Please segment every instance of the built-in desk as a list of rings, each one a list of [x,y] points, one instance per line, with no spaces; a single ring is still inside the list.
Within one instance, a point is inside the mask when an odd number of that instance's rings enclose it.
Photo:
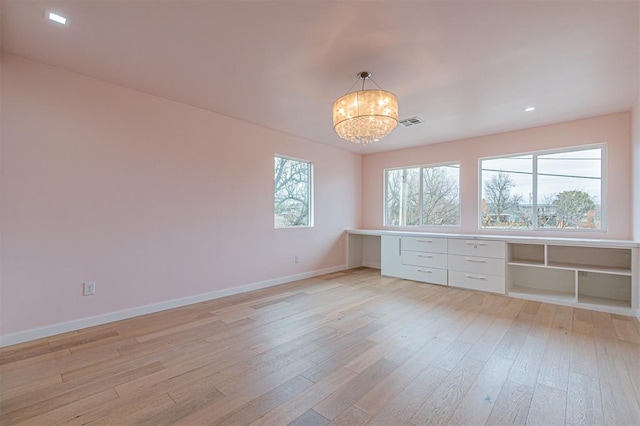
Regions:
[[[638,285],[639,243],[635,241],[525,237],[411,232],[401,231],[348,229],[348,268],[363,266],[380,269],[382,275],[428,283],[504,294],[515,297],[640,317]]]

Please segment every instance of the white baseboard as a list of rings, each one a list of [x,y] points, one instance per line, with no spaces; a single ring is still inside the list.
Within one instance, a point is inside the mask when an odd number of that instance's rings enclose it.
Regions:
[[[61,323],[0,336],[0,348],[37,339],[121,320],[183,306],[211,300],[236,294],[265,288],[291,282],[345,270],[347,265],[338,266],[257,282],[245,285],[167,301],[123,310]]]
[[[380,262],[367,262],[363,261],[362,264],[362,266],[375,269],[381,269],[381,265]]]

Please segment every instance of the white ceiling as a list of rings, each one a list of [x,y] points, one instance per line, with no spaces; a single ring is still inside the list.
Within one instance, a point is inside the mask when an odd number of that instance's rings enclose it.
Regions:
[[[638,3],[630,1],[568,2],[512,1],[508,2],[344,1],[49,1],[4,0],[2,7],[2,51],[96,78],[356,152],[371,153],[511,130],[630,109],[638,95]],[[332,130],[332,102],[347,91],[362,70],[371,71],[377,84],[399,96],[400,118],[420,116],[425,124],[395,130],[389,137],[366,148],[339,139]],[[71,19],[67,27],[43,19],[44,9],[57,11]],[[529,104],[538,107],[534,113],[522,112]]]

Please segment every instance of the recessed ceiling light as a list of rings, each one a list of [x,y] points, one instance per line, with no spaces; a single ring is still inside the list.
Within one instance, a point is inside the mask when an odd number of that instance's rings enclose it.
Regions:
[[[531,112],[535,110],[536,109],[535,106],[531,106],[524,108],[524,111],[527,112]]]
[[[67,18],[61,15],[51,12],[46,12],[46,16],[47,16],[49,20],[56,22],[60,24],[65,25],[67,24]]]

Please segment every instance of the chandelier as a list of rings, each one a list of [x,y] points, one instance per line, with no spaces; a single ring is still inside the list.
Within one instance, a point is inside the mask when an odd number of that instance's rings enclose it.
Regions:
[[[333,105],[333,121],[334,129],[341,138],[357,144],[367,144],[381,140],[397,127],[398,121],[398,103],[397,98],[393,93],[382,90],[371,78],[371,72],[360,72],[357,78],[362,80],[362,90],[351,92],[337,99]],[[369,78],[377,86],[378,90],[364,90],[364,84]]]

